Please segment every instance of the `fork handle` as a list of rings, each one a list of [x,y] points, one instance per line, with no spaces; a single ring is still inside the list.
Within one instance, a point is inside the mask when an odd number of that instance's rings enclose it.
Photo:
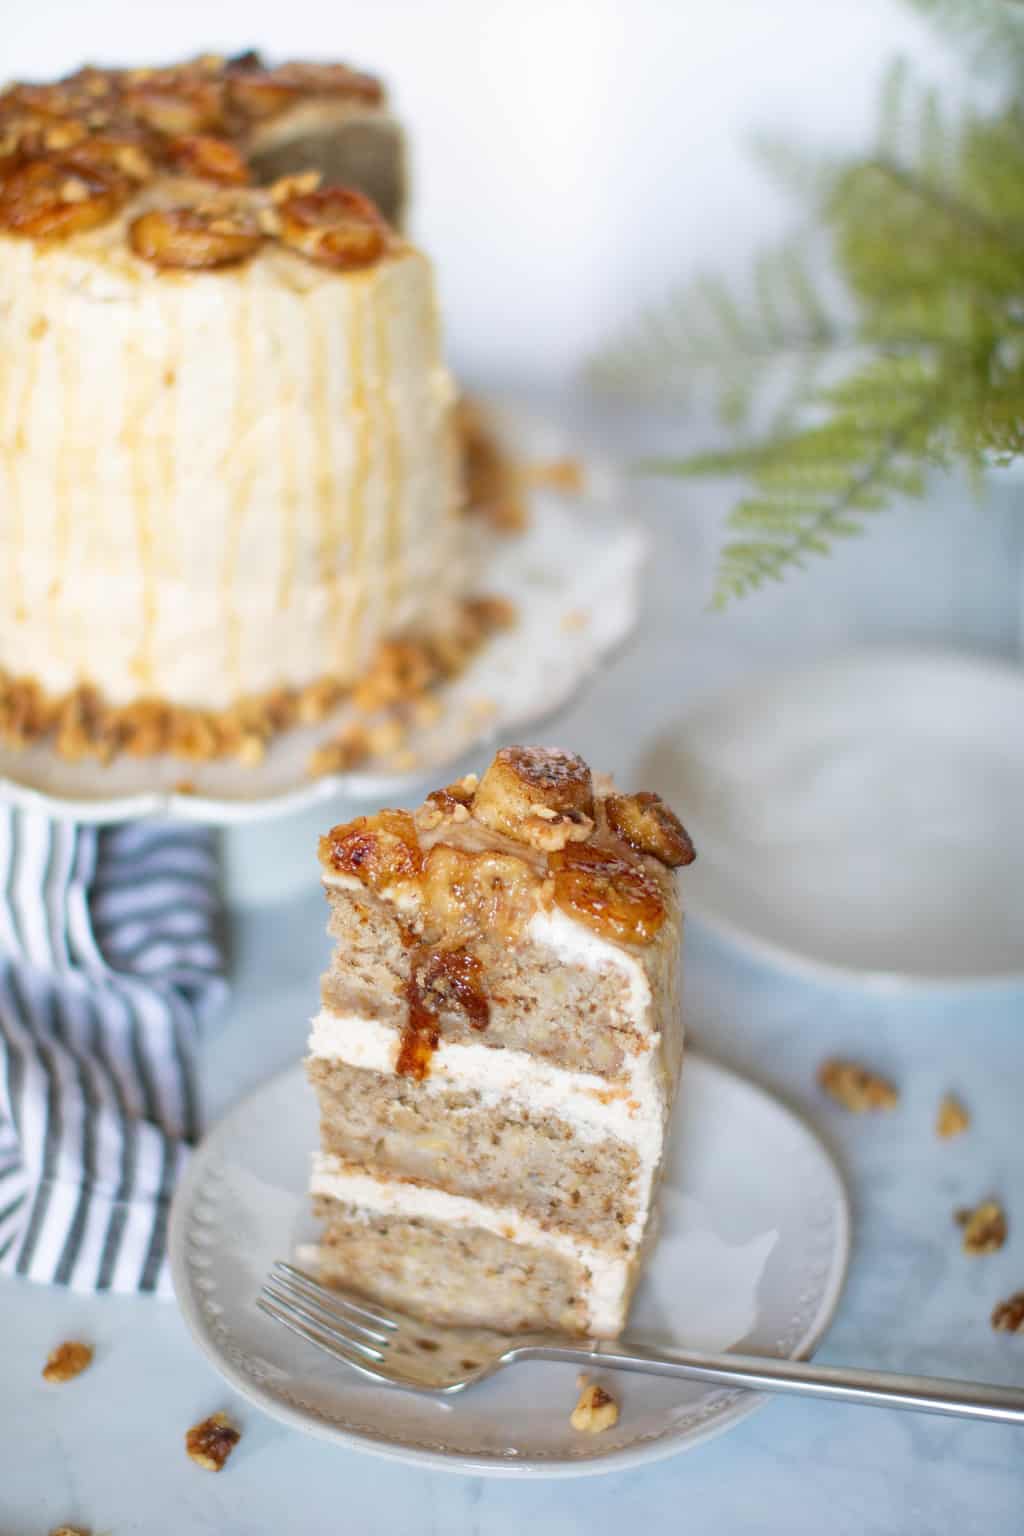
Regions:
[[[659,1375],[747,1389],[979,1419],[1001,1423],[1024,1424],[1024,1388],[812,1364],[805,1361],[687,1351],[667,1353],[635,1344],[626,1349],[612,1342],[596,1341],[592,1347],[528,1345],[516,1351],[516,1357],[565,1361],[580,1365]]]

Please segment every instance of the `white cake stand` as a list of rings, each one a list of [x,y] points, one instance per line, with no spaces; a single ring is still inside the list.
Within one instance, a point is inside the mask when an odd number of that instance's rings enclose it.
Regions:
[[[479,581],[480,590],[510,597],[519,615],[515,627],[494,637],[465,673],[439,692],[440,714],[434,724],[414,729],[403,743],[412,767],[374,760],[357,770],[311,778],[306,768],[312,751],[345,721],[345,707],[318,726],[293,730],[272,742],[262,763],[250,768],[233,761],[191,764],[172,758],[65,761],[46,742],[20,751],[0,746],[0,794],[7,802],[82,823],[105,823],[146,817],[221,827],[229,893],[238,900],[259,901],[281,896],[314,878],[316,831],[369,803],[414,804],[424,783],[441,783],[468,757],[541,721],[564,705],[632,628],[638,611],[639,578],[646,549],[646,536],[622,509],[614,475],[597,467],[587,472],[585,491],[571,496],[538,487],[530,494],[531,527],[522,535],[498,543]],[[534,423],[504,420],[502,434],[525,460],[565,453],[565,445]]]

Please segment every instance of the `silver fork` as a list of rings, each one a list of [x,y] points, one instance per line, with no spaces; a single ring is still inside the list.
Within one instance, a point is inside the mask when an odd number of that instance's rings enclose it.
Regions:
[[[993,1422],[1024,1424],[1024,1389],[945,1379],[816,1365],[787,1359],[655,1349],[633,1341],[578,1340],[551,1334],[504,1335],[484,1330],[431,1325],[320,1284],[288,1263],[276,1262],[255,1304],[269,1317],[365,1377],[399,1388],[436,1395],[458,1394],[508,1366],[527,1360],[564,1361],[575,1365],[667,1376],[726,1386],[981,1419]]]

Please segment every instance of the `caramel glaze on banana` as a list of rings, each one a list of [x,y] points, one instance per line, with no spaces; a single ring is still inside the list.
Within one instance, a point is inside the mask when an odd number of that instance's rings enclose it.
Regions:
[[[0,233],[41,241],[63,240],[106,223],[127,209],[127,241],[135,256],[159,270],[216,270],[249,259],[266,241],[274,242],[319,265],[344,272],[373,264],[396,245],[396,238],[370,199],[347,187],[318,185],[317,173],[288,178],[270,188],[254,187],[245,148],[252,131],[294,106],[313,99],[376,107],[384,101],[380,83],[341,64],[288,63],[272,69],[250,52],[232,59],[206,56],[164,69],[83,69],[52,85],[13,84],[0,93]],[[182,178],[182,202],[164,206],[159,194],[176,186],[171,178]]]
[[[655,941],[666,917],[665,873],[692,862],[696,851],[680,821],[656,794],[596,794],[590,769],[578,756],[555,749],[512,746],[500,750],[479,782],[473,775],[432,793],[418,812],[386,810],[333,828],[320,842],[320,858],[327,875],[354,877],[373,892],[394,898],[413,965],[407,994],[410,1002],[409,1032],[399,1055],[399,1070],[420,1078],[426,1074],[439,1036],[438,1009],[462,1009],[476,1029],[486,1027],[487,1009],[472,951],[486,938],[514,944],[535,911],[552,905],[612,943],[645,946]],[[475,822],[482,830],[478,838],[467,836]]]

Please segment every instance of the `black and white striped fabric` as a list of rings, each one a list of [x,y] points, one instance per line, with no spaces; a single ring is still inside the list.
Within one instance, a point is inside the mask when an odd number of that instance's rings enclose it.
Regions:
[[[199,1127],[193,1057],[198,1025],[225,993],[215,854],[208,831],[143,823],[100,829],[51,821],[39,813],[0,810],[0,1271],[79,1289],[171,1293],[165,1251],[170,1194]]]

